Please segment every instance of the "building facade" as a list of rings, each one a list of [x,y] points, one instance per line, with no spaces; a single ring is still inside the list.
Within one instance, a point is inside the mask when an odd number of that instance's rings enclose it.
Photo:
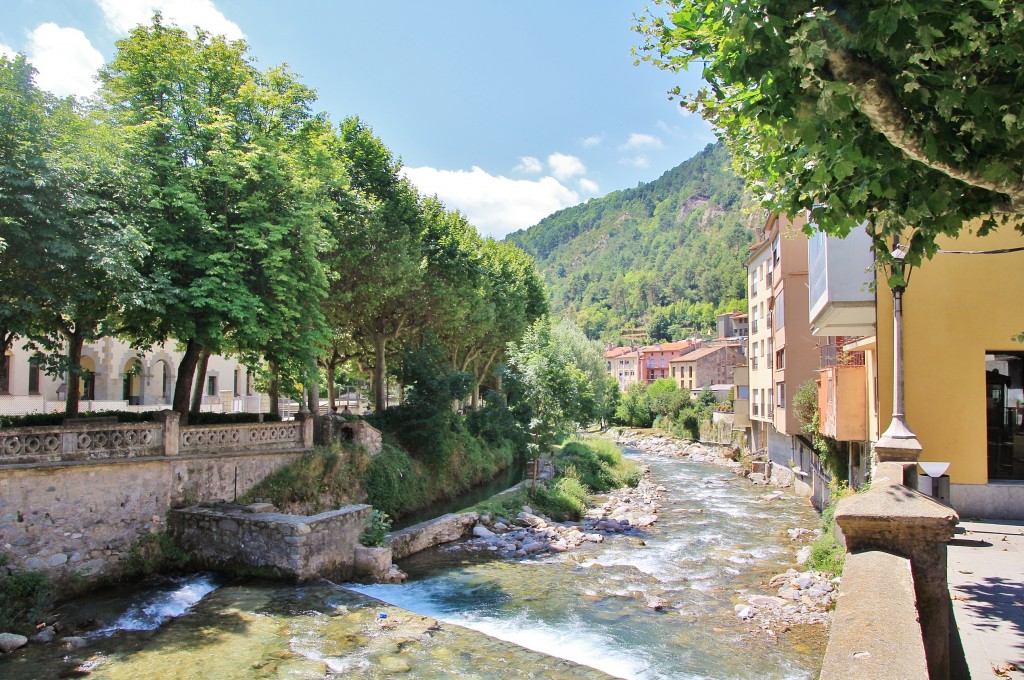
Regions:
[[[178,367],[182,354],[176,350],[173,342],[156,345],[143,352],[132,348],[125,342],[108,337],[83,347],[82,366],[87,372],[81,381],[81,398],[80,411],[119,410],[159,410],[169,408],[172,401]],[[31,361],[33,354],[19,341],[0,360],[0,415],[63,412],[65,404],[66,380],[49,377]],[[258,412],[267,410],[266,397],[255,390],[252,373],[236,359],[213,354],[209,359],[203,387],[202,410],[225,412]]]
[[[739,344],[716,344],[696,349],[670,361],[671,378],[675,378],[678,388],[693,391],[716,385],[732,385],[734,367],[743,360]]]

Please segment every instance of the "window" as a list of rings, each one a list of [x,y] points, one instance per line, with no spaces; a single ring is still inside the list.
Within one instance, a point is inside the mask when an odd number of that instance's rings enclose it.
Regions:
[[[785,409],[785,383],[781,382],[776,383],[776,404],[777,408],[781,409]]]
[[[240,396],[241,388],[241,368],[236,367],[234,373],[233,388],[235,397]]]
[[[40,370],[38,365],[31,361],[29,365],[28,384],[28,393],[31,395],[38,395],[40,392]]]
[[[10,381],[10,363],[11,365],[10,355],[6,354],[0,354],[0,394],[5,394],[9,393]]]
[[[776,360],[776,364],[777,368],[781,370],[785,368],[785,352],[784,348],[779,350],[775,354]]]
[[[774,326],[775,330],[779,330],[783,328],[785,319],[784,300],[784,291],[781,290],[775,301],[774,319],[775,323]]]
[[[217,376],[207,376],[207,396],[217,396]]]
[[[251,371],[247,369],[246,376],[246,395],[253,395],[253,376]]]
[[[777,267],[780,262],[780,235],[776,235],[772,247],[772,259],[773,265]]]

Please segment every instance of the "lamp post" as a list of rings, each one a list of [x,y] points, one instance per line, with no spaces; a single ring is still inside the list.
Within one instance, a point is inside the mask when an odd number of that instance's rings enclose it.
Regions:
[[[892,419],[887,429],[879,438],[874,447],[876,462],[890,461],[917,462],[922,451],[922,446],[906,421],[904,411],[903,329],[903,298],[909,278],[909,265],[905,262],[906,252],[905,247],[898,243],[898,238],[891,253],[892,263],[889,268],[890,278],[898,281],[897,285],[892,286],[893,302],[893,410]]]

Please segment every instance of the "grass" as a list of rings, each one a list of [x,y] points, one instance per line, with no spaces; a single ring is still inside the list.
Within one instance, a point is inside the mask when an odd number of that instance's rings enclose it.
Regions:
[[[277,470],[240,497],[240,503],[251,503],[257,498],[265,498],[284,511],[293,511],[299,514],[314,514],[330,509],[334,509],[363,498],[365,494],[363,486],[365,476],[371,464],[370,457],[364,448],[335,444],[328,447],[317,447],[301,456],[298,460]]]
[[[169,534],[161,532],[146,534],[140,537],[129,548],[125,561],[125,575],[130,576],[145,576],[183,571],[190,567],[189,556],[177,545]]]
[[[8,561],[8,556],[0,553],[0,632],[8,632],[30,634],[34,631],[36,624],[42,621],[51,608],[54,600],[54,590],[48,577],[43,571],[21,571],[8,574],[3,567]]]

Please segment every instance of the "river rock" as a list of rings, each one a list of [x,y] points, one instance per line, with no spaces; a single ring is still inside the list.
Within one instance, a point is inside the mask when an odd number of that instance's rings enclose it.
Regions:
[[[56,633],[53,626],[45,626],[32,636],[31,636],[30,640],[35,643],[49,643],[54,640]]]
[[[797,551],[796,560],[798,565],[803,566],[810,558],[812,550],[811,546],[803,546]]]
[[[748,620],[752,618],[754,614],[754,610],[752,607],[743,605],[736,605],[735,610],[736,614],[739,618],[744,620]]]
[[[646,605],[648,608],[656,611],[660,611],[671,606],[671,603],[663,598],[657,597],[652,597],[647,600]]]
[[[475,525],[472,532],[475,537],[486,539],[495,539],[498,537],[495,533],[484,526],[480,525]]]
[[[22,635],[10,633],[0,633],[0,652],[8,653],[20,648],[28,643],[28,638]]]
[[[87,642],[86,638],[77,636],[70,636],[62,639],[61,643],[65,649],[70,651],[73,650],[81,649],[87,646]]]

